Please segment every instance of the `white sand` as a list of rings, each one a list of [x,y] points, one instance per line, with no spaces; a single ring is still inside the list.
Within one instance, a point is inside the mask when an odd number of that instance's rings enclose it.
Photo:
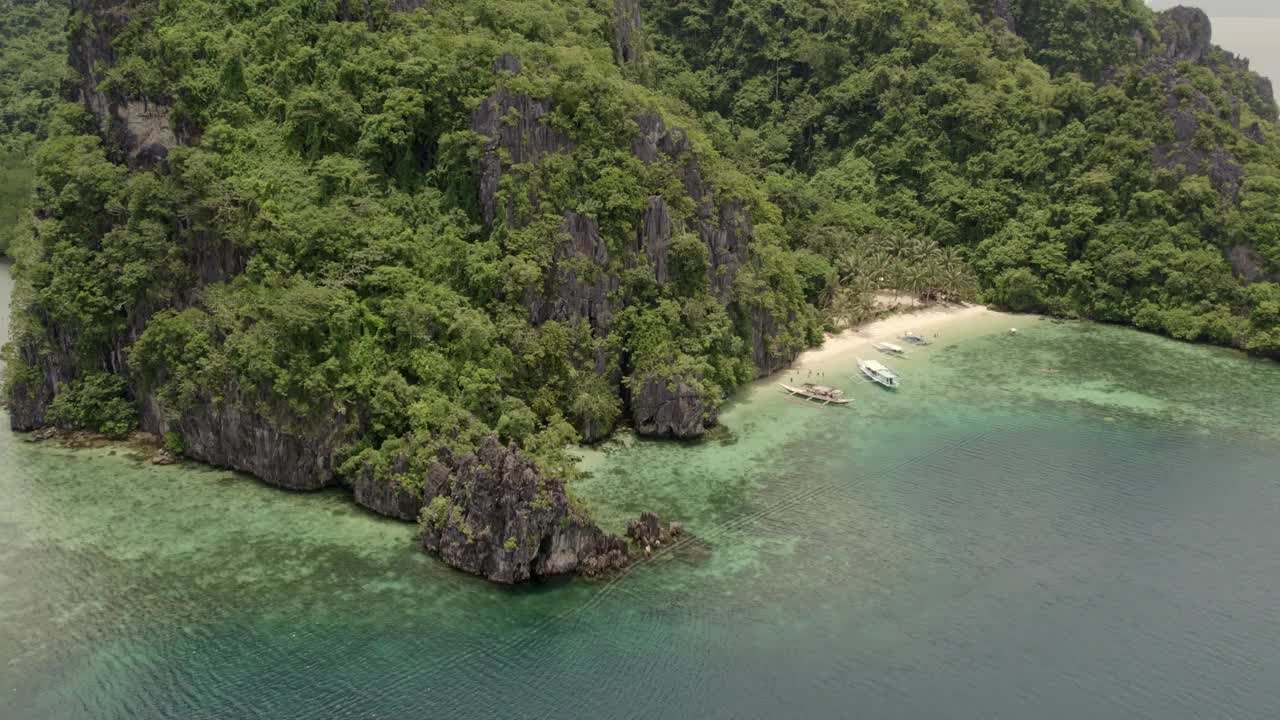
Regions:
[[[958,323],[1003,317],[1010,317],[1012,323],[1010,327],[1017,326],[1016,316],[995,312],[982,305],[934,305],[920,308],[915,311],[898,314],[845,331],[837,335],[827,335],[821,347],[802,353],[791,367],[795,369],[806,369],[840,360],[851,359],[854,354],[871,352],[875,342],[889,342],[902,345],[901,336],[907,332],[915,332],[932,340],[935,333],[941,333],[944,328],[955,327]]]

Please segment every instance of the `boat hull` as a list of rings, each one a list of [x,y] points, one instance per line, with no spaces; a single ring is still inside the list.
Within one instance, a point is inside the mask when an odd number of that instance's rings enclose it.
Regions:
[[[897,390],[899,386],[897,379],[891,380],[884,377],[867,367],[860,365],[859,369],[868,379],[885,388],[892,390]]]
[[[803,399],[809,401],[817,402],[824,405],[847,405],[852,403],[852,400],[841,398],[831,398],[807,392],[800,388],[795,388],[781,383],[780,387],[791,396]]]

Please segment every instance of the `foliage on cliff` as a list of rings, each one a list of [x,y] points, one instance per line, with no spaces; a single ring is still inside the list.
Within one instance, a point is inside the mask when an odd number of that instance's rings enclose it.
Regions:
[[[66,2],[55,0],[0,0],[0,254],[6,253],[27,206],[33,175],[30,157],[36,143],[44,137],[47,113],[57,101],[58,84],[66,73]]]
[[[161,430],[194,407],[234,405],[297,437],[337,425],[341,472],[420,476],[438,451],[465,452],[494,430],[562,473],[566,440],[603,435],[621,418],[638,386],[689,389],[707,420],[723,395],[818,339],[819,318],[855,320],[869,292],[888,284],[914,293],[986,298],[1006,307],[1123,322],[1181,337],[1280,353],[1280,149],[1270,86],[1209,41],[1196,13],[1155,14],[1136,0],[683,0],[640,7],[634,0],[222,1],[76,0],[70,25],[78,100],[58,107],[36,159],[38,208],[32,237],[17,248],[22,309],[9,374],[23,423],[116,416],[120,401],[153,414]],[[91,387],[73,397],[96,407],[47,417],[41,408],[61,393]],[[104,372],[127,378],[126,384],[86,383]]]
[[[738,166],[763,179],[784,215],[792,244],[831,258],[867,256],[866,239],[884,234],[928,238],[967,257],[990,300],[1007,307],[1133,324],[1189,340],[1212,341],[1275,354],[1277,328],[1264,308],[1280,268],[1280,142],[1269,84],[1209,41],[1207,17],[1186,9],[1156,15],[1137,0],[808,1],[682,0],[649,10],[654,48],[647,63],[659,87],[693,105]]]
[[[776,227],[780,214],[756,182],[736,171],[673,103],[626,78],[612,60],[612,15],[593,2],[446,2],[407,14],[386,3],[92,0],[73,4],[72,44],[84,71],[77,102],[60,105],[36,159],[38,204],[34,236],[16,248],[23,320],[16,328],[9,373],[16,417],[25,425],[112,414],[121,400],[151,414],[152,429],[173,431],[194,407],[234,405],[273,427],[305,438],[338,424],[340,440],[333,459],[347,476],[397,463],[410,484],[441,449],[463,452],[494,431],[517,444],[557,475],[570,473],[563,446],[581,436],[600,437],[620,420],[633,376],[682,374],[698,384],[709,406],[757,373],[753,342],[769,357],[784,357],[818,340],[818,315],[803,296],[798,258]],[[547,108],[516,145],[543,142],[536,160],[515,161],[512,147],[488,147],[475,119],[488,99]],[[78,379],[104,370],[128,378],[112,396],[82,392],[84,412],[45,413],[41,403],[80,387]],[[642,214],[658,200],[671,223],[658,259],[635,245]],[[719,268],[708,240],[752,220],[760,231],[730,249],[740,266]],[[662,117],[671,152],[639,158],[639,117]],[[559,307],[583,288],[599,288],[607,318]],[[504,169],[494,197],[482,198],[480,167],[489,155]],[[509,111],[492,133],[520,124],[517,111]],[[565,250],[576,242],[597,243],[583,252]],[[488,223],[484,200],[498,209]]]

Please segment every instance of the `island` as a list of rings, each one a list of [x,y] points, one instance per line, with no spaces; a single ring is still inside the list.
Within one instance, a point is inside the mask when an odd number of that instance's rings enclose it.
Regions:
[[[624,537],[604,531],[573,494],[572,443],[601,441],[623,425],[646,437],[695,442],[717,424],[721,405],[736,389],[788,367],[801,351],[874,316],[882,292],[925,302],[987,302],[1004,309],[1117,323],[1275,358],[1280,354],[1280,135],[1271,83],[1212,41],[1208,16],[1187,7],[1156,13],[1135,1],[941,0],[937,3],[529,2],[379,0],[251,4],[203,0],[72,0],[65,26],[66,77],[26,125],[5,119],[5,147],[33,162],[21,223],[6,237],[17,283],[4,389],[13,430],[80,429],[117,437],[142,429],[174,455],[237,470],[289,491],[349,487],[356,504],[420,526],[422,546],[453,567],[505,584],[565,573],[592,575],[618,570],[677,532],[647,513]],[[41,2],[4,12],[44,32],[61,5]]]

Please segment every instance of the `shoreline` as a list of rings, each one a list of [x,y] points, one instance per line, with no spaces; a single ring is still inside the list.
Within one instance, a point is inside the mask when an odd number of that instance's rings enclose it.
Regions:
[[[938,304],[920,307],[912,312],[894,312],[888,316],[833,334],[826,335],[822,345],[803,352],[788,366],[787,370],[813,369],[837,361],[849,359],[855,352],[872,351],[874,342],[890,342],[902,345],[901,336],[908,331],[917,332],[932,340],[943,329],[953,330],[960,324],[968,325],[978,321],[1009,318],[1014,328],[1027,317],[995,311],[984,305]]]

